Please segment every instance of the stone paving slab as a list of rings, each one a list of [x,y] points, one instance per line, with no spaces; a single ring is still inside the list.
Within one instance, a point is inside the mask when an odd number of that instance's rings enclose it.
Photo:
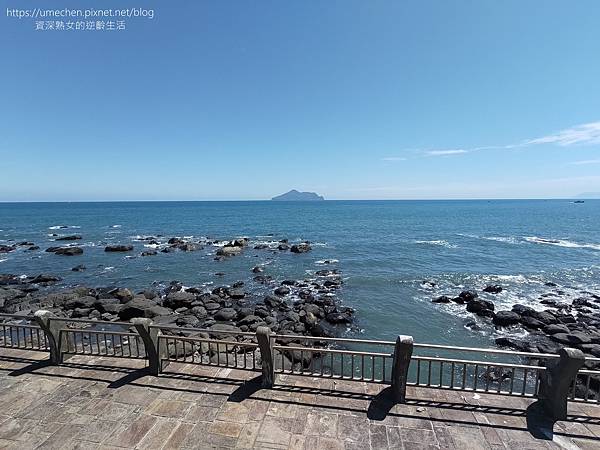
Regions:
[[[46,366],[44,353],[2,349],[0,353],[0,448],[15,449],[169,449],[216,448],[239,449],[465,449],[600,449],[600,406],[585,404],[570,404],[568,420],[555,423],[551,428],[528,427],[528,408],[534,401],[524,398],[431,389],[408,389],[407,404],[393,405],[388,402],[386,386],[321,378],[281,376],[272,390],[261,389],[256,380],[259,373],[185,364],[173,364],[159,378],[143,374],[144,361],[78,356],[59,367]]]

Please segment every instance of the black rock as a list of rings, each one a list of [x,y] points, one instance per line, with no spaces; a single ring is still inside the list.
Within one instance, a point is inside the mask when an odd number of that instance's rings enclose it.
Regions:
[[[55,241],[66,241],[81,240],[82,238],[82,236],[78,235],[71,235],[67,236],[63,236],[57,237],[56,236]]]
[[[548,335],[553,335],[559,333],[569,333],[569,329],[566,325],[558,324],[551,324],[543,327],[542,331]]]
[[[147,250],[149,251],[144,251],[139,255],[143,257],[149,256],[152,256],[157,255],[157,251],[155,250]]]
[[[493,320],[494,325],[502,327],[514,325],[519,323],[521,317],[517,313],[510,311],[502,310],[504,311],[498,311],[495,316]]]
[[[475,298],[468,301],[466,309],[470,312],[478,314],[486,310],[490,311],[494,311],[495,307],[491,301]]]
[[[53,251],[56,255],[60,255],[71,256],[83,254],[83,249],[79,247],[60,247]],[[50,250],[45,250],[48,251]]]
[[[78,265],[74,267],[70,270],[77,272],[80,272],[86,270],[86,267],[83,265]]]
[[[478,297],[478,295],[476,292],[472,291],[463,291],[457,296],[463,300],[463,303],[467,302],[474,299]]]
[[[448,303],[451,301],[450,297],[446,296],[447,295],[442,295],[432,300],[433,303]]]
[[[485,292],[495,294],[502,292],[503,288],[499,285],[488,285],[482,290]]]
[[[290,293],[290,289],[288,287],[284,286],[280,286],[274,290],[274,293],[279,296],[284,296]]]
[[[105,252],[126,252],[134,250],[132,245],[110,245],[105,247]]]
[[[291,246],[290,251],[293,253],[305,253],[311,250],[311,246],[307,243],[299,243],[301,244],[296,244]]]

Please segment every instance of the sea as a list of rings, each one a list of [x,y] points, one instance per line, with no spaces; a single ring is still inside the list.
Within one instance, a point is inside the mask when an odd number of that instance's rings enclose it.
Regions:
[[[342,304],[356,309],[356,322],[344,332],[351,337],[393,340],[397,335],[412,335],[416,342],[493,347],[495,338],[508,333],[518,335],[522,330],[497,330],[485,319],[476,319],[461,305],[431,303],[439,295],[455,296],[463,290],[476,290],[480,296],[493,301],[497,310],[510,309],[516,302],[542,310],[541,296],[549,293],[568,303],[588,291],[600,295],[600,200],[587,200],[583,203],[565,200],[455,200],[451,201],[349,201],[281,202],[264,201],[224,202],[105,202],[83,203],[0,203],[0,246],[27,240],[41,247],[38,251],[26,251],[26,247],[0,255],[0,273],[23,275],[54,274],[63,278],[58,286],[122,286],[137,290],[165,287],[175,280],[186,286],[199,286],[209,289],[241,280],[257,302],[265,295],[264,286],[254,283],[252,267],[260,266],[276,280],[310,278],[318,270],[336,268],[342,273],[344,284],[337,296]],[[171,236],[206,243],[200,251],[174,252],[141,257],[140,252],[163,248]],[[242,254],[218,262],[214,257],[223,240],[246,236],[251,243]],[[275,250],[282,238],[293,242],[310,241],[313,250],[302,255]],[[43,251],[50,246],[75,244],[85,249],[81,256],[61,256]],[[103,250],[108,244],[132,244],[135,250],[127,253],[108,253]],[[83,236],[79,242],[55,242],[57,236],[75,234]],[[491,283],[504,287],[500,294],[485,294],[481,290]],[[87,270],[74,273],[73,266],[84,265]],[[256,244],[267,245],[268,249],[254,250]],[[158,245],[143,239],[155,236]]]

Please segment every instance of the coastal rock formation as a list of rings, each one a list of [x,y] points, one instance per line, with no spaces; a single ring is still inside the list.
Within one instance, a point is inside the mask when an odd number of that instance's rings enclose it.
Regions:
[[[126,252],[134,250],[132,245],[109,245],[105,247],[105,252]]]

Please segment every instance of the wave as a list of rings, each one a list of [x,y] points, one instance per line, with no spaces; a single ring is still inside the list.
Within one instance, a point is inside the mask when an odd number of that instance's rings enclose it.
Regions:
[[[334,264],[339,263],[339,259],[335,259],[331,258],[333,259],[328,259],[315,261],[315,264],[320,265]]]
[[[5,259],[0,259],[0,263],[4,262],[8,260],[7,258],[3,258]]]
[[[560,239],[551,239],[543,238],[535,236],[529,236],[523,238],[530,243],[552,245],[567,248],[586,248],[596,250],[600,250],[600,244],[584,243],[579,243],[571,241]]]
[[[452,244],[449,242],[445,240],[416,240],[415,243],[418,244],[432,245],[445,247],[446,248],[455,248],[459,247],[455,244]]]

